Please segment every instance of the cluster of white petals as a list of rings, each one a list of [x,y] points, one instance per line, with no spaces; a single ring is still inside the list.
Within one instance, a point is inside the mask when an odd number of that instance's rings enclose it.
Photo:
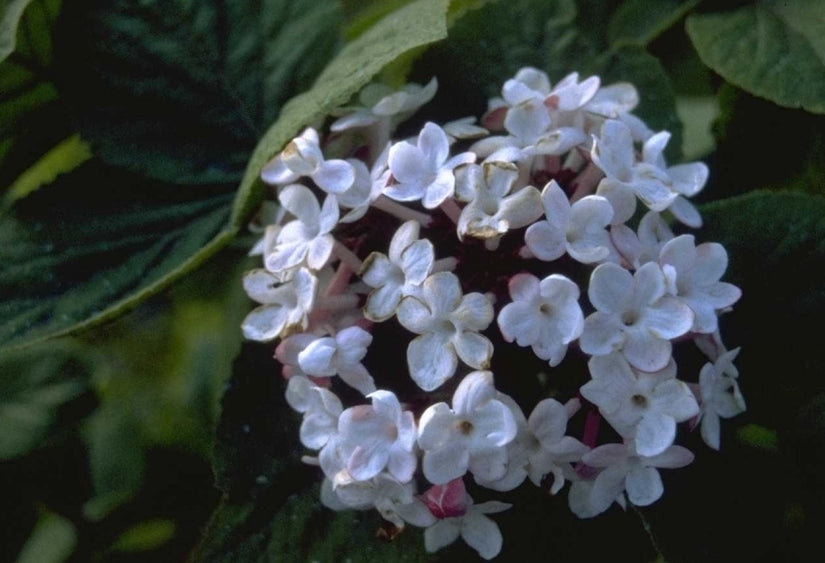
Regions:
[[[568,507],[581,518],[595,517],[615,504],[647,506],[661,497],[665,485],[659,471],[689,465],[695,455],[677,443],[682,434],[697,430],[710,449],[720,449],[720,422],[746,410],[734,362],[740,349],[728,350],[721,341],[719,318],[742,297],[739,288],[722,280],[729,262],[724,247],[675,230],[701,226],[701,216],[689,200],[705,186],[709,171],[703,163],[668,164],[664,155],[671,133],[653,130],[633,112],[640,98],[631,83],[602,85],[600,78],[572,73],[553,84],[543,71],[525,67],[503,85],[483,116],[438,124],[427,121],[415,137],[393,140],[395,128],[435,96],[436,82],[393,90],[379,84],[369,85],[352,105],[334,111],[334,142],[308,127],[260,172],[278,206],[253,253],[261,255],[263,266],[246,274],[243,285],[250,298],[260,304],[242,323],[246,338],[272,344],[286,380],[286,401],[301,417],[299,440],[310,452],[304,459],[323,471],[322,503],[333,510],[376,510],[398,533],[408,525],[422,528],[426,550],[436,551],[460,538],[485,559],[497,557],[505,541],[492,515],[511,507],[497,500],[475,503],[473,498],[529,486],[558,495],[569,481]],[[676,347],[708,362],[699,370],[677,365]],[[570,373],[579,374],[571,395]]]

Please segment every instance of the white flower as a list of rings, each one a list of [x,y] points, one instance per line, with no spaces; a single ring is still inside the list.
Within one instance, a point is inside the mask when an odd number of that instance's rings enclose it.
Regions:
[[[338,420],[343,410],[342,404],[336,395],[330,391],[312,384],[306,377],[295,375],[289,379],[286,392],[286,400],[293,409],[304,415],[300,430],[300,439],[303,445],[312,449],[321,449],[337,432]]]
[[[687,420],[699,414],[699,407],[689,387],[683,382],[675,378],[676,366],[672,360],[663,371],[653,373],[635,372],[621,355],[616,353],[605,356],[594,357],[587,363],[593,379],[581,387],[582,396],[599,407],[600,412],[616,431],[626,438],[635,438],[636,453],[643,456],[652,456],[660,454],[673,444],[676,434],[676,424]]]
[[[647,262],[655,262],[659,260],[660,251],[666,242],[674,238],[674,234],[658,212],[648,211],[641,219],[638,228],[638,234],[634,233],[627,225],[612,225],[611,230],[611,240],[618,251],[632,269],[637,269]]]
[[[594,94],[592,98],[585,104],[584,109],[587,113],[609,119],[617,119],[622,120],[638,105],[639,97],[637,90],[632,84],[621,82],[599,88]],[[633,138],[638,138],[635,134]]]
[[[351,223],[363,217],[366,213],[371,203],[380,196],[383,186],[381,172],[377,167],[372,173],[362,161],[353,159],[347,159],[354,169],[354,180],[351,186],[344,191],[334,195],[339,206],[350,210],[339,220],[343,223]],[[386,172],[383,182],[385,183],[390,172]]]
[[[453,396],[452,409],[445,403],[438,403],[427,408],[422,415],[419,424],[418,443],[424,454],[422,465],[425,477],[432,483],[443,484],[464,475],[468,470],[483,481],[496,480],[506,473],[507,452],[503,447],[515,438],[517,431],[516,422],[509,408],[497,398],[491,371],[477,371],[469,374],[462,380]]]
[[[391,522],[399,529],[403,529],[407,523],[424,528],[434,524],[437,520],[424,502],[415,497],[415,487],[413,482],[401,483],[385,471],[366,481],[356,481],[343,472],[334,482],[326,480],[327,491],[322,491],[322,495],[327,496],[325,504],[334,504],[336,500],[345,505],[337,509],[347,508],[364,509],[375,507],[383,518]],[[328,501],[329,494],[335,495],[332,503]]]
[[[425,530],[425,549],[431,553],[451,544],[460,537],[484,559],[489,560],[497,556],[503,544],[503,538],[497,524],[485,515],[501,512],[510,508],[510,504],[494,501],[474,505],[472,498],[466,492],[462,480],[456,480],[448,485],[432,487],[425,496],[425,501],[435,513],[446,514]],[[458,506],[451,506],[442,500],[451,499]],[[456,502],[452,497],[461,497]]]
[[[417,385],[427,392],[437,388],[453,375],[457,367],[457,357],[474,369],[483,369],[487,367],[493,352],[492,342],[478,332],[487,328],[493,319],[494,311],[489,299],[480,293],[462,294],[458,278],[450,272],[438,272],[428,277],[422,285],[420,295],[405,297],[397,309],[398,322],[408,330],[419,335],[408,345],[407,358],[410,375]]]
[[[370,293],[364,309],[365,317],[375,321],[383,321],[395,314],[397,308],[403,297],[417,294],[420,286],[430,273],[434,259],[434,251],[432,243],[428,240],[419,238],[420,223],[413,221],[407,221],[398,228],[390,243],[389,256],[376,252],[371,253],[363,263],[361,274],[364,283],[376,289]]]
[[[558,259],[566,252],[577,261],[584,263],[599,262],[608,256],[610,243],[607,228],[613,216],[613,209],[607,200],[599,196],[586,196],[571,205],[566,195],[557,183],[553,180],[546,185],[541,194],[541,200],[546,219],[530,225],[525,234],[525,244],[532,254],[541,260],[550,261]]]
[[[451,121],[444,124],[443,128],[449,139],[451,144],[458,140],[475,139],[485,137],[489,132],[484,128],[476,125],[476,117],[467,117]]]
[[[594,144],[591,154],[592,159],[606,175],[599,185],[597,193],[607,198],[614,207],[614,223],[619,224],[628,221],[635,209],[635,195],[650,209],[660,212],[669,207],[679,195],[695,195],[703,186],[707,177],[707,167],[699,162],[666,168],[662,153],[670,137],[669,133],[661,132],[653,136],[644,143],[641,161],[637,162],[630,128],[619,120],[607,120],[602,127],[600,136],[594,138]]]
[[[526,186],[511,193],[516,184],[519,169],[511,163],[497,162],[489,162],[481,166],[471,164],[458,169],[456,173],[456,190],[459,198],[470,203],[463,208],[457,223],[457,231],[460,239],[467,235],[486,240],[497,240],[509,230],[524,227],[541,217],[540,194],[534,186]]]
[[[588,295],[596,311],[585,319],[584,328],[579,343],[585,353],[598,356],[620,351],[634,368],[651,372],[663,369],[670,359],[672,348],[670,340],[688,332],[693,322],[693,313],[687,305],[678,299],[666,295],[665,276],[658,264],[651,262],[644,265],[632,275],[628,271],[613,263],[603,263],[592,272]]]
[[[718,328],[717,312],[733,305],[742,296],[739,288],[731,284],[719,281],[727,268],[728,258],[724,247],[717,243],[704,243],[696,246],[693,235],[682,235],[667,242],[661,249],[659,261],[666,273],[671,273],[668,280],[671,284],[670,292],[682,299],[688,304],[695,314],[692,331],[702,333],[714,333]]]
[[[404,85],[400,90],[394,91],[382,84],[369,84],[359,92],[359,106],[341,108],[334,113],[342,116],[330,125],[330,131],[338,132],[353,128],[369,126],[384,121],[389,124],[401,121],[433,98],[437,89],[437,81],[434,77],[425,87],[414,83]]]
[[[636,506],[647,506],[659,499],[663,492],[663,486],[657,468],[678,468],[686,466],[693,461],[694,457],[690,451],[680,446],[671,446],[658,455],[649,457],[636,455],[632,444],[606,444],[595,448],[582,457],[582,462],[591,467],[604,468],[598,475],[592,485],[574,483],[569,496],[571,509],[581,518],[588,518],[605,511],[626,492],[628,500]]]
[[[495,479],[486,480],[476,474],[474,478],[475,482],[484,487],[498,491],[510,491],[522,484],[527,477],[529,468],[528,449],[534,439],[529,434],[527,430],[527,419],[514,399],[508,395],[498,392],[495,398],[508,407],[516,423],[516,437],[506,445],[506,469],[503,475]]]
[[[290,142],[284,150],[264,167],[261,172],[262,181],[272,184],[281,185],[290,184],[302,177],[309,177],[323,190],[329,193],[341,193],[350,187],[354,180],[354,171],[349,163],[343,160],[325,160],[319,145],[319,138],[317,132],[311,128],[307,128],[297,137]]]
[[[330,233],[335,227],[339,218],[338,204],[333,196],[327,196],[322,207],[310,189],[300,184],[294,184],[284,187],[279,196],[279,200],[284,208],[297,218],[287,223],[278,231],[273,245],[266,249],[265,264],[266,268],[275,274],[293,269],[302,264],[306,264],[311,270],[319,270],[327,263],[332,252],[334,239]]]
[[[429,209],[435,208],[454,193],[455,179],[453,171],[458,165],[475,162],[475,154],[467,152],[449,158],[449,140],[445,132],[436,124],[427,122],[419,135],[416,146],[404,140],[390,147],[388,161],[391,172],[397,183],[387,186],[384,190],[384,194],[397,201],[413,201],[422,200],[422,204]]]
[[[738,354],[740,349],[736,349],[722,353],[714,363],[706,363],[700,371],[699,380],[701,399],[701,435],[706,444],[714,449],[719,450],[720,446],[720,418],[730,418],[745,411],[746,405],[736,379],[736,370],[732,363]]]
[[[592,101],[600,90],[600,80],[596,75],[579,82],[579,73],[574,72],[567,75],[554,86],[543,102],[551,111],[551,116],[556,117],[558,112],[572,112],[586,107],[591,110],[596,107]],[[559,120],[554,119],[554,123],[559,126]]]
[[[352,326],[339,331],[334,337],[326,337],[317,339],[308,344],[298,355],[298,363],[302,371],[309,375],[319,377],[328,377],[337,375],[345,382],[366,396],[376,390],[373,378],[361,362],[367,352],[367,348],[372,341],[372,335],[358,326]]]
[[[541,281],[531,274],[521,273],[513,276],[509,283],[509,291],[512,302],[504,306],[498,315],[498,325],[506,341],[511,342],[515,340],[519,346],[531,346],[535,354],[543,360],[549,360],[550,366],[556,366],[564,359],[568,345],[582,334],[584,319],[582,311],[578,303],[579,289],[575,283],[558,274],[552,274]]]
[[[290,281],[282,283],[271,273],[261,269],[251,271],[245,275],[243,283],[248,296],[263,305],[250,312],[242,323],[242,327],[245,338],[258,341],[270,341],[295,328],[306,329],[308,322],[308,317],[314,303],[318,282],[316,277],[307,269],[301,267]]]
[[[358,481],[367,481],[386,469],[394,478],[403,483],[411,480],[417,464],[414,451],[416,432],[415,423],[411,412],[402,410],[397,398],[391,391],[378,390],[367,396],[372,399],[372,405],[358,405],[345,410],[338,419],[338,431],[335,437],[326,444],[320,454],[320,462],[325,474],[333,480],[351,478]]]
[[[577,439],[565,435],[568,420],[578,409],[581,403],[576,399],[571,399],[565,406],[554,399],[547,398],[541,401],[536,405],[527,422],[528,440],[527,445],[530,479],[536,486],[540,486],[542,478],[549,473],[553,473],[553,483],[550,490],[551,494],[557,494],[565,484],[565,472],[570,470],[572,462],[578,461],[590,449]]]

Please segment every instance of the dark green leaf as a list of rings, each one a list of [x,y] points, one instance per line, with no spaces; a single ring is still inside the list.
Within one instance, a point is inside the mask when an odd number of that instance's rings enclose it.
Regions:
[[[278,120],[272,125],[257,145],[247,166],[233,210],[233,224],[242,223],[260,204],[262,197],[262,184],[259,178],[261,168],[303,127],[315,120],[328,114],[330,110],[343,104],[388,64],[410,50],[443,39],[447,34],[446,20],[447,0],[418,0],[390,14],[346,46],[324,70],[309,91],[295,97],[285,105]]]
[[[702,0],[661,0],[653,3],[648,0],[630,0],[622,3],[611,17],[607,32],[608,38],[611,44],[629,43],[644,46],[648,44],[678,21],[697,5]]]
[[[515,0],[508,2],[491,2],[464,15],[451,27],[449,40],[430,49],[415,65],[412,76],[417,82],[426,83],[433,75],[439,79],[439,94],[429,110],[433,111],[432,120],[441,121],[455,119],[459,116],[480,115],[486,110],[488,97],[499,96],[503,82],[524,66],[535,66],[547,71],[552,82],[577,69],[580,61],[562,58],[567,49],[578,50],[570,45],[577,44],[580,38],[573,24],[576,16],[576,3],[571,0]]]
[[[792,0],[784,2],[763,2],[742,7],[734,11],[690,16],[687,21],[687,30],[696,49],[704,62],[728,81],[758,96],[766,98],[780,105],[825,114],[825,13],[819,0]]]
[[[821,194],[825,193],[825,116],[813,115],[802,110],[785,108],[763,99],[752,96],[729,85],[724,85],[717,95],[720,115],[713,128],[717,146],[713,159],[712,173],[704,196],[718,198],[739,194],[758,188],[791,189]]]
[[[723,420],[721,452],[712,452],[692,434],[685,444],[698,455],[694,463],[684,470],[674,471],[672,480],[666,483],[663,501],[645,510],[649,524],[668,563],[707,561],[802,561],[820,545],[823,522],[821,476],[825,470],[825,450],[822,439],[822,400],[825,360],[821,353],[821,335],[816,329],[825,314],[825,289],[818,274],[825,259],[825,198],[800,193],[759,191],[707,205],[702,209],[706,224],[699,238],[722,242],[730,253],[730,268],[724,279],[740,285],[744,295],[732,312],[721,317],[722,333],[729,347],[743,347],[736,361],[740,374],[739,380],[749,411],[731,420]],[[776,450],[755,445],[748,435],[755,426],[777,431]],[[813,430],[815,421],[820,421],[818,430]],[[810,398],[820,396],[818,404]]]
[[[90,367],[88,359],[83,356],[76,347],[68,343],[56,343],[46,349],[42,347],[4,354],[0,359],[0,460],[6,460],[21,456],[39,445],[53,428],[58,417],[59,408],[85,391],[87,387],[85,379],[89,376]]]
[[[220,192],[209,194],[202,188],[169,190],[167,185],[151,184],[91,162],[18,203],[11,214],[0,222],[0,260],[5,265],[0,277],[0,335],[4,347],[11,347],[78,330],[113,318],[164,287],[199,264],[234,237],[234,231],[226,226],[231,196]]]
[[[105,2],[75,2],[68,5],[59,36],[60,89],[77,107],[82,135],[91,142],[97,154],[106,161],[150,177],[181,184],[233,183],[239,180],[254,144],[291,96],[307,87],[338,46],[340,15],[339,3],[308,0],[259,0],[242,2],[159,0],[136,3],[126,0],[109,0]]]

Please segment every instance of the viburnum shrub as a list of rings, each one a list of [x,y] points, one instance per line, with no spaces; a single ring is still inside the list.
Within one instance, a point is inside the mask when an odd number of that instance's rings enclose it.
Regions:
[[[570,74],[554,85],[539,69],[524,68],[505,84],[479,122],[469,117],[442,124],[428,122],[411,138],[392,140],[396,128],[436,94],[436,82],[393,90],[377,84],[365,88],[355,106],[338,109],[325,136],[308,127],[260,172],[277,202],[277,215],[252,253],[263,255],[263,267],[247,273],[243,287],[260,306],[247,315],[242,328],[248,339],[271,343],[284,372],[288,405],[303,415],[299,439],[310,452],[303,460],[323,470],[322,503],[335,510],[374,508],[400,531],[407,524],[424,528],[425,547],[433,552],[461,537],[485,559],[496,557],[503,538],[491,515],[511,507],[500,501],[475,502],[468,492],[509,491],[526,482],[557,495],[569,481],[569,508],[581,518],[594,517],[614,504],[646,506],[664,493],[659,471],[691,464],[694,454],[676,443],[677,434],[695,431],[713,449],[720,448],[720,420],[745,410],[733,361],[738,351],[724,348],[717,319],[740,298],[739,288],[722,281],[728,255],[721,245],[674,232],[701,226],[701,216],[689,200],[705,186],[709,170],[701,162],[669,166],[663,154],[671,134],[653,131],[632,112],[638,102],[637,90],[628,82],[602,86],[599,78]],[[673,355],[705,356],[705,366],[680,368]]]

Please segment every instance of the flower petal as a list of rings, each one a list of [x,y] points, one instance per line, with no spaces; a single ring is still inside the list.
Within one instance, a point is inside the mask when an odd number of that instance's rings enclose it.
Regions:
[[[427,333],[416,338],[407,347],[407,360],[410,376],[420,388],[426,391],[434,391],[454,375],[457,365],[457,358],[452,345],[446,343],[441,335],[434,333]]]

